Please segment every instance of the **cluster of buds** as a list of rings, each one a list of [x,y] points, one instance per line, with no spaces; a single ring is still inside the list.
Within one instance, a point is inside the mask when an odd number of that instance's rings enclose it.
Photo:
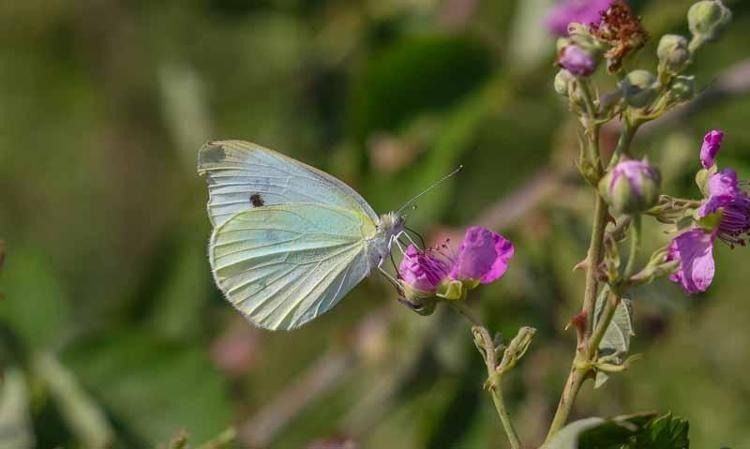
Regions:
[[[605,95],[600,102],[605,116],[610,118],[624,112],[635,122],[644,122],[656,118],[674,106],[693,98],[695,91],[695,78],[684,73],[689,66],[697,49],[705,43],[715,40],[730,21],[731,13],[720,0],[702,0],[693,5],[687,15],[692,38],[674,34],[665,34],[659,41],[656,52],[658,63],[656,71],[637,69],[619,76],[618,91]],[[580,106],[580,80],[585,80],[596,72],[601,63],[605,60],[609,73],[621,72],[624,58],[643,47],[648,35],[624,0],[611,0],[607,2],[566,2],[567,9],[558,8],[548,20],[548,25],[555,24],[551,29],[558,33],[560,20],[574,19],[567,27],[566,34],[557,41],[557,60],[560,70],[555,78],[554,87],[557,93],[569,98],[572,106]],[[574,107],[576,113],[584,110],[579,107]],[[588,5],[584,11],[582,4]]]

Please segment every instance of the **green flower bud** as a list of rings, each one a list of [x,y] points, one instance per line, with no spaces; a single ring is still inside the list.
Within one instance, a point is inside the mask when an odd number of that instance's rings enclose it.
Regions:
[[[730,10],[724,6],[720,0],[703,0],[692,5],[688,11],[687,15],[689,28],[693,35],[704,41],[714,41],[726,27],[731,20],[732,14]]]
[[[617,164],[614,168],[603,177],[599,184],[599,191],[602,196],[616,214],[635,214],[643,212],[656,205],[659,198],[661,178],[659,171],[645,161],[627,160]]]
[[[694,96],[695,92],[695,81],[693,76],[677,76],[670,85],[669,92],[672,99],[676,102],[683,102],[691,100]]]
[[[670,72],[675,73],[679,73],[686,67],[691,55],[688,45],[688,40],[684,37],[679,35],[667,34],[660,39],[657,50],[657,54],[660,64]]]
[[[626,103],[634,108],[643,108],[651,104],[658,94],[659,85],[654,75],[646,70],[634,70],[627,74],[620,84]]]
[[[562,68],[556,75],[554,79],[554,88],[557,94],[562,95],[560,96],[568,97],[569,93],[569,89],[570,83],[574,81],[575,77],[568,71]]]

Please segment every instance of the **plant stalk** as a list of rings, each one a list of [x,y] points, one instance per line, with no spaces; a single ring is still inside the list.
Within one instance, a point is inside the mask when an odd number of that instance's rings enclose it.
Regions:
[[[493,401],[494,406],[503,427],[512,449],[520,449],[521,445],[520,440],[512,422],[509,414],[505,405],[501,387],[502,375],[497,369],[498,365],[494,342],[489,332],[478,317],[474,314],[470,307],[466,305],[464,301],[449,301],[453,307],[471,323],[476,345],[485,362],[488,377],[487,382],[487,386]]]
[[[617,300],[611,298],[605,305],[595,331],[593,327],[597,293],[599,288],[597,276],[597,271],[603,254],[603,243],[607,221],[608,209],[607,205],[598,193],[595,193],[594,219],[592,224],[590,245],[587,253],[585,283],[582,311],[586,314],[587,325],[584,334],[584,345],[578,347],[556,411],[550,426],[545,442],[549,441],[553,435],[564,426],[568,419],[579,390],[591,372],[597,353],[599,344],[614,315]],[[608,164],[607,170],[612,168],[620,159],[622,155],[628,155],[630,146],[638,127],[637,123],[633,124],[626,118],[618,143]],[[598,133],[596,127],[592,125],[590,135],[592,139],[590,143],[591,147],[596,149],[597,156],[601,155],[598,148]],[[631,260],[635,254],[631,252]],[[635,262],[628,261],[628,265]],[[637,240],[634,245],[638,246]]]
[[[504,403],[500,379],[501,381],[501,376],[497,376],[496,382],[491,382],[490,391],[496,411],[501,421],[512,449],[520,449],[521,445],[520,441]]]

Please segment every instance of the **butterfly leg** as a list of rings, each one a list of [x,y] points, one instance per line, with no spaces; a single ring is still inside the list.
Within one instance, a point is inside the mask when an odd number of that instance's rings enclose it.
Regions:
[[[403,290],[398,280],[395,278],[382,267],[382,259],[380,263],[376,266],[380,272],[396,289],[400,297],[403,295]]]

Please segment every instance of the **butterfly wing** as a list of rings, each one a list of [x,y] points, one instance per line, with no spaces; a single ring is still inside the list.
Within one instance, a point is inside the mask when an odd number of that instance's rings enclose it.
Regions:
[[[198,173],[206,176],[209,190],[208,213],[214,226],[220,226],[235,214],[255,207],[293,203],[316,203],[348,209],[353,209],[366,215],[373,221],[377,221],[377,215],[369,205],[357,192],[341,181],[326,173],[274,151],[249,142],[239,141],[217,141],[205,144],[199,152]]]
[[[326,205],[306,203],[291,203],[254,208],[238,213],[214,229],[210,245],[210,260],[216,282],[231,303],[254,325],[273,330],[297,328],[329,310],[370,272],[368,240],[376,233],[374,220],[355,210]]]

